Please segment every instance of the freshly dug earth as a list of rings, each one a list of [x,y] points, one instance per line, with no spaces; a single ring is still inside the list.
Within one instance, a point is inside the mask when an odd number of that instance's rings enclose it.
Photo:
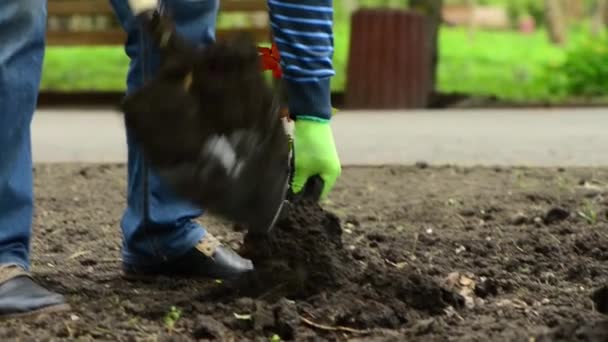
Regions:
[[[168,278],[146,283],[125,281],[120,275],[120,217],[125,203],[126,169],[121,165],[36,165],[35,172],[37,205],[32,248],[32,269],[43,284],[67,295],[74,311],[26,320],[9,320],[0,325],[0,340],[156,340],[169,341],[210,340],[234,341],[307,340],[400,341],[537,341],[608,341],[608,322],[601,312],[608,312],[608,244],[607,219],[608,169],[559,169],[431,167],[423,163],[413,166],[365,168],[346,168],[329,200],[321,206],[301,202],[290,216],[278,223],[269,239],[252,239],[227,223],[208,216],[200,219],[219,239],[253,259],[258,270],[242,282],[191,281]]]

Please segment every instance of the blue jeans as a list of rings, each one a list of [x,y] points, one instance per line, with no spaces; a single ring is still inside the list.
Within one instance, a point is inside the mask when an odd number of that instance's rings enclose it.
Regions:
[[[29,269],[29,252],[33,207],[32,167],[30,125],[37,98],[43,57],[46,16],[45,2],[37,0],[1,0],[0,5],[0,81],[0,263],[17,263]],[[131,132],[127,131],[128,157],[128,173],[127,206],[121,221],[123,236],[123,259],[126,263],[147,265],[153,264],[176,257],[192,248],[205,234],[205,229],[191,220],[203,214],[202,210],[175,196],[152,169],[148,168],[138,146],[134,143]],[[127,0],[111,0],[117,16],[128,37],[124,50],[131,60],[127,80],[127,92],[132,92],[143,84],[146,77],[151,77],[159,64],[158,52],[153,48],[139,29],[129,9]],[[163,5],[171,12],[177,23],[177,30],[192,41],[202,44],[211,42],[214,38],[216,18],[219,5],[218,0],[165,0]]]
[[[30,129],[31,122],[36,103],[44,52],[44,43],[46,12],[45,2],[38,0],[1,0],[0,5],[0,57],[0,263],[17,263],[29,269],[29,249],[33,209],[33,186]]]

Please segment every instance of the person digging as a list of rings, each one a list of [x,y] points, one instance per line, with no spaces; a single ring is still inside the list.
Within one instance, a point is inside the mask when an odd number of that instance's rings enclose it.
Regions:
[[[4,42],[0,55],[0,318],[22,317],[45,312],[69,310],[68,301],[64,296],[38,284],[30,272],[30,248],[34,201],[30,127],[37,100],[45,46],[46,2],[34,0],[5,0],[0,3],[0,41]],[[149,166],[133,131],[127,127],[128,161],[127,203],[121,222],[123,237],[122,260],[123,273],[129,278],[146,278],[167,275],[174,277],[234,279],[252,270],[252,263],[222,244],[203,227],[193,221],[206,210],[175,193],[155,167]],[[275,42],[280,52],[284,83],[289,100],[289,112],[294,120],[294,173],[290,183],[293,192],[299,193],[311,176],[320,175],[323,180],[322,199],[328,195],[342,171],[330,127],[331,110],[329,81],[334,72],[332,64],[333,42],[333,4],[331,0],[312,0],[305,4],[283,0],[269,0],[268,5]],[[145,85],[145,81],[158,73],[160,56],[158,50],[149,48],[149,43],[139,24],[139,16],[150,9],[151,1],[110,0],[121,25],[128,35],[124,48],[131,61],[127,77],[127,95],[134,94]],[[167,0],[152,4],[157,10],[170,12],[179,33],[191,42],[204,47],[213,44],[219,0]]]

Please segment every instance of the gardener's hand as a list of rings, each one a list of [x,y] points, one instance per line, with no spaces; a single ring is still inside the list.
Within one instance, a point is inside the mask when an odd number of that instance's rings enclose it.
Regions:
[[[332,132],[329,121],[325,122],[303,118],[296,118],[294,125],[294,175],[292,183],[292,191],[297,194],[302,191],[309,178],[316,176],[320,176],[323,181],[323,187],[320,199],[324,199],[331,191],[341,173],[341,165],[335,145]]]

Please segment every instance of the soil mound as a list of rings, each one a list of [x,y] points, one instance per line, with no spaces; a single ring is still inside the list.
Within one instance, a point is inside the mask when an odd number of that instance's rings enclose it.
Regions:
[[[304,299],[326,292],[339,290],[348,291],[380,301],[386,300],[391,301],[400,300],[414,308],[431,312],[439,312],[449,305],[461,306],[462,299],[459,295],[441,287],[428,277],[389,269],[381,265],[360,262],[352,256],[370,251],[359,251],[355,254],[341,243],[343,230],[339,218],[331,212],[326,211],[317,203],[306,200],[299,200],[291,206],[288,215],[278,222],[271,234],[262,238],[257,236],[246,236],[240,253],[254,262],[257,270],[238,284],[240,294],[255,297],[262,296],[267,299],[274,298]]]
[[[343,231],[339,218],[314,202],[302,200],[295,203],[285,218],[278,222],[271,234],[263,238],[247,235],[240,253],[254,262],[256,269],[251,275],[234,284],[223,287],[229,302],[249,298],[253,300],[258,313],[261,307],[267,307],[272,313],[271,325],[275,331],[290,331],[281,338],[293,338],[293,329],[284,329],[284,320],[292,321],[298,316],[334,317],[330,324],[347,326],[354,329],[395,328],[424,316],[443,314],[448,305],[460,309],[464,304],[464,298],[458,294],[441,286],[430,277],[412,272],[398,269],[387,269],[386,265],[360,261],[352,256],[374,252],[367,250],[353,251],[341,244]],[[286,310],[286,303],[290,300],[298,300],[298,307]],[[259,314],[254,314],[254,321]]]
[[[287,215],[277,223],[272,232],[267,236],[246,235],[240,253],[254,262],[256,271],[240,283],[241,293],[251,296],[265,295],[271,298],[287,297],[293,299],[305,298],[323,291],[335,289],[345,285],[355,272],[356,265],[342,243],[342,229],[339,218],[333,214],[325,211],[316,203],[305,200],[299,200],[292,205]]]

